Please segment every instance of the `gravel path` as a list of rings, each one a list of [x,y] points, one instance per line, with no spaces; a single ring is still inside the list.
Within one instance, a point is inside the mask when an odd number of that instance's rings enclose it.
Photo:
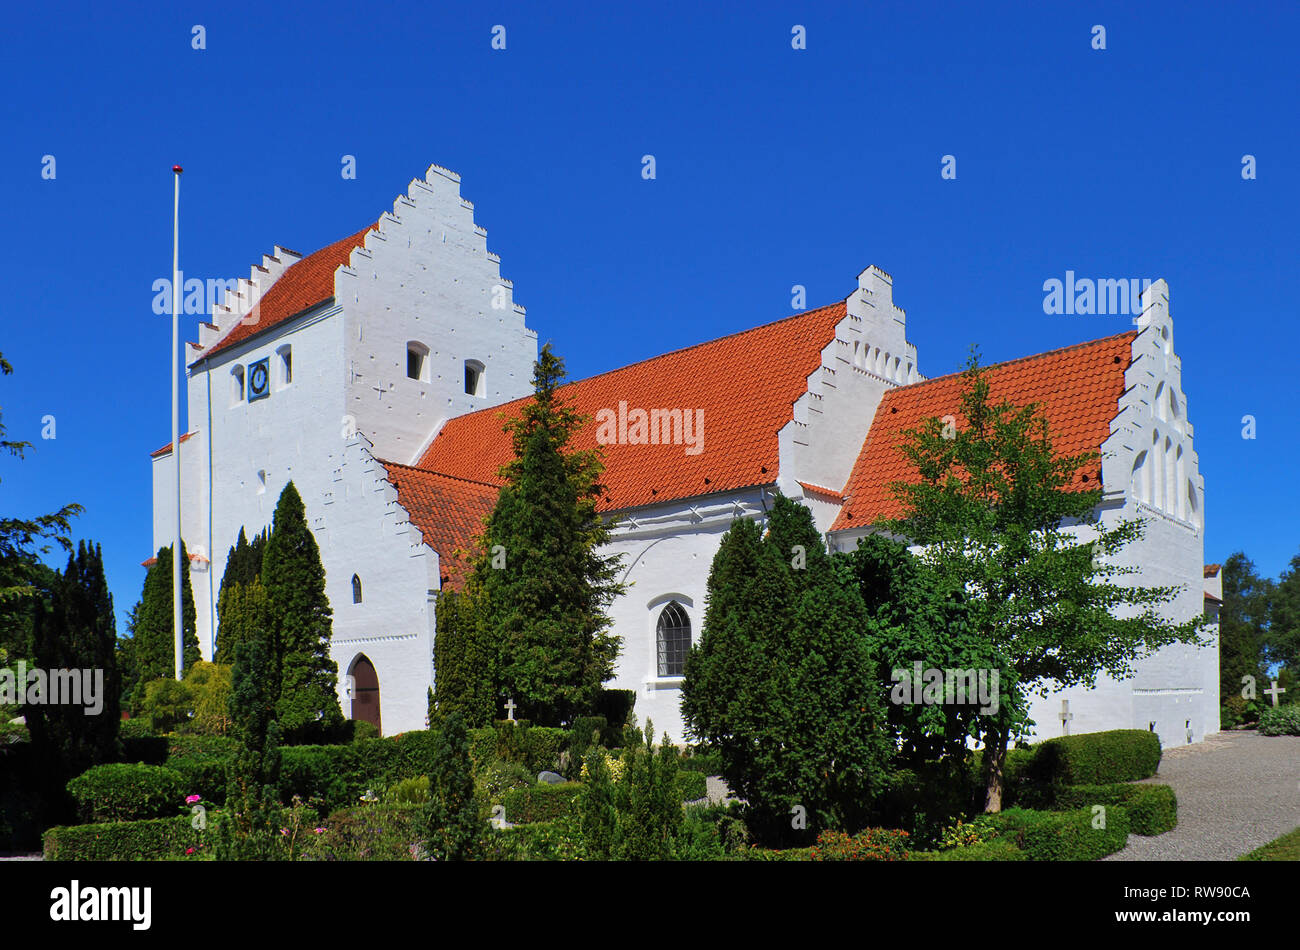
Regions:
[[[1129,836],[1127,847],[1103,860],[1232,860],[1300,826],[1300,737],[1264,737],[1252,731],[1219,733],[1195,745],[1177,747],[1164,751],[1157,776],[1146,782],[1172,785],[1177,797],[1178,823],[1176,829],[1156,837]]]

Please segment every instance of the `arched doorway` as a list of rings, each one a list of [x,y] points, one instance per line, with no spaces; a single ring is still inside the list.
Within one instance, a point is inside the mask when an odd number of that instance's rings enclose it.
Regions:
[[[369,658],[362,654],[354,660],[350,673],[353,681],[350,718],[372,723],[382,736],[380,713],[380,695],[377,673]]]

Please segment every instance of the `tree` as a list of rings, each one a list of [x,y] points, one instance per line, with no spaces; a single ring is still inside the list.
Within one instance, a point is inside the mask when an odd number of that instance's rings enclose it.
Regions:
[[[337,665],[329,656],[333,614],[325,592],[325,574],[317,545],[306,521],[304,504],[291,480],[280,494],[263,558],[262,574],[266,592],[266,625],[273,658],[273,682],[278,684],[276,717],[287,740],[314,738],[341,725],[343,718],[337,695]]]
[[[228,711],[241,747],[227,770],[228,782],[226,804],[218,824],[217,860],[277,860],[282,854],[279,839],[281,809],[277,798],[281,760],[279,748],[280,729],[275,719],[276,698],[273,688],[273,660],[267,643],[260,639],[241,644],[235,655]]]
[[[496,698],[494,690],[495,648],[486,625],[480,587],[472,577],[463,592],[444,590],[437,595],[435,608],[436,628],[434,651],[435,683],[430,710],[430,727],[444,721],[450,714],[457,713],[469,728],[491,725],[496,709]]]
[[[130,709],[132,700],[141,678],[137,653],[137,641],[135,637],[142,601],[138,600],[128,611],[127,622],[127,631],[125,635],[119,635],[117,639],[116,652],[119,675],[119,700],[121,708]]]
[[[771,841],[795,840],[825,828],[856,829],[866,820],[872,800],[882,787],[891,750],[879,687],[878,654],[881,631],[868,619],[847,555],[827,555],[808,508],[779,495],[771,510],[767,535],[760,540],[758,527],[748,520],[734,522],[716,554],[709,577],[703,633],[687,658],[682,707],[689,730],[719,752],[729,786],[748,802],[747,819],[756,834]]]
[[[1201,613],[1179,624],[1160,616],[1155,608],[1172,600],[1178,588],[1126,586],[1114,581],[1139,570],[1115,565],[1111,559],[1144,532],[1141,519],[1121,519],[1109,525],[1097,516],[1101,489],[1075,490],[1079,469],[1097,463],[1096,451],[1067,457],[1055,454],[1047,421],[1036,404],[1022,407],[991,401],[988,380],[974,349],[964,374],[960,424],[954,432],[936,417],[907,432],[904,452],[915,470],[916,480],[889,486],[904,508],[902,517],[877,521],[878,529],[924,547],[919,555],[948,593],[964,598],[969,627],[989,644],[1000,675],[1001,700],[997,712],[981,716],[986,811],[1000,811],[1007,743],[1028,729],[1028,693],[1046,695],[1050,687],[1092,686],[1102,671],[1117,679],[1128,679],[1138,656],[1175,642],[1204,645],[1197,634],[1205,622]],[[1118,607],[1131,613],[1125,618],[1114,616]]]
[[[173,601],[172,547],[164,546],[158,550],[154,564],[149,567],[133,632],[140,683],[146,684],[156,679],[175,676],[174,658],[175,652]],[[184,633],[183,670],[201,658],[196,631],[196,613],[190,581],[189,558],[183,539],[181,543],[181,559],[182,626]],[[137,692],[135,703],[142,701],[143,696]]]
[[[647,720],[644,744],[639,740],[628,744],[622,755],[622,776],[615,781],[606,762],[606,751],[594,748],[586,758],[587,780],[580,792],[578,804],[579,822],[589,858],[596,860],[671,860],[678,857],[684,834],[683,810],[677,782],[679,752],[665,736],[658,750],[653,747],[653,723]]]
[[[468,737],[459,714],[451,712],[435,736],[429,772],[429,800],[424,813],[426,855],[433,860],[446,861],[472,860],[482,853],[486,828],[475,795]]]
[[[1245,711],[1243,677],[1252,676],[1258,684],[1265,679],[1265,648],[1277,659],[1287,651],[1277,648],[1283,638],[1274,633],[1270,625],[1271,606],[1275,595],[1274,582],[1258,575],[1255,565],[1243,552],[1236,552],[1227,559],[1221,569],[1223,601],[1219,613],[1220,690],[1221,703]]]
[[[1276,584],[1266,581],[1261,583],[1269,588],[1270,613],[1267,632],[1264,639],[1265,655],[1270,662],[1279,663],[1293,671],[1300,670],[1300,553],[1292,557],[1287,570],[1283,571]],[[1250,606],[1256,616],[1260,611],[1259,601],[1258,596]],[[1258,617],[1252,617],[1252,628],[1258,624]],[[1225,575],[1224,593],[1227,601],[1227,579]]]
[[[117,759],[120,687],[116,661],[116,622],[102,564],[102,548],[82,541],[53,586],[48,604],[38,604],[33,635],[34,663],[53,680],[57,671],[70,671],[79,681],[81,703],[74,704],[59,696],[60,702],[30,705],[24,708],[33,744],[41,750],[43,761],[59,785],[92,766]]]
[[[233,584],[222,590],[219,607],[219,634],[217,644],[216,662],[229,664],[239,643],[258,637],[266,637],[269,620],[267,592],[259,577],[255,575],[250,582]]]
[[[562,400],[559,388],[565,374],[562,362],[544,345],[534,369],[534,397],[504,429],[511,434],[515,458],[500,470],[504,482],[483,534],[472,574],[481,588],[487,629],[498,645],[497,687],[517,700],[527,719],[556,726],[592,709],[603,683],[611,678],[621,642],[609,629],[611,622],[603,611],[624,588],[616,579],[622,557],[601,555],[598,550],[609,541],[609,529],[597,511],[602,465],[598,452],[572,450],[569,444],[584,418]]]

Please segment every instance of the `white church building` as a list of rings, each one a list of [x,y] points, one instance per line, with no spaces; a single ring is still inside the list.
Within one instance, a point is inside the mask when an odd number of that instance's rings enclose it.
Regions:
[[[269,524],[282,487],[294,480],[325,563],[343,713],[377,723],[385,735],[423,728],[434,671],[435,594],[464,582],[463,553],[491,508],[511,446],[501,420],[529,396],[538,343],[452,171],[433,165],[376,223],[306,257],[278,246],[263,258],[188,346],[188,430],[180,440],[182,512],[202,654],[211,659],[217,634],[216,603],[227,552],[242,527],[250,536]],[[846,300],[569,384],[563,397],[592,420],[576,439],[579,448],[604,447],[607,515],[616,520],[611,549],[622,554],[627,592],[610,609],[623,649],[611,687],[637,691],[636,714],[681,740],[680,688],[684,653],[700,635],[708,570],[722,536],[736,516],[763,520],[777,490],[808,505],[831,550],[851,550],[873,520],[896,510],[885,485],[903,475],[899,433],[924,418],[958,412],[959,376],[923,378],[887,273],[868,266]],[[1079,479],[1102,487],[1101,518],[1142,516],[1147,534],[1124,555],[1142,570],[1133,582],[1182,588],[1167,610],[1180,621],[1217,605],[1203,562],[1205,497],[1173,337],[1167,285],[1159,280],[1145,291],[1135,330],[991,367],[993,396],[1044,404],[1059,452],[1101,451],[1101,464]],[[1166,746],[1198,741],[1219,728],[1217,627],[1210,628],[1211,647],[1170,646],[1141,661],[1133,679],[1055,693],[1032,707],[1039,737],[1120,728],[1153,729]],[[153,453],[154,549],[172,543],[174,511],[170,444]]]

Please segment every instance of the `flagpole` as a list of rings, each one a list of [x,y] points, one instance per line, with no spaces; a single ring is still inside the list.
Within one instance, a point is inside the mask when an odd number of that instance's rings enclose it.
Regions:
[[[180,680],[183,674],[182,581],[181,497],[179,419],[179,368],[178,363],[180,278],[178,252],[179,232],[179,186],[182,166],[173,165],[174,181],[172,310],[172,338],[171,353],[172,375],[172,445],[173,485],[175,496],[175,531],[173,541],[173,614],[175,679]]]

